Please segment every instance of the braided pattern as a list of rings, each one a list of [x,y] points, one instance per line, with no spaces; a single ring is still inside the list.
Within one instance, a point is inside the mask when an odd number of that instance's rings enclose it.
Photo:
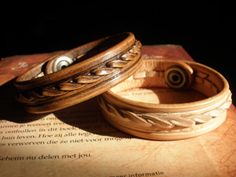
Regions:
[[[134,45],[127,51],[126,52],[115,57],[115,59],[107,61],[108,62],[104,63],[96,68],[94,68],[83,74],[75,76],[72,78],[67,79],[66,81],[60,82],[50,86],[42,87],[41,90],[33,90],[25,94],[21,93],[18,100],[21,102],[26,103],[31,103],[39,101],[43,101],[49,99],[51,98],[49,97],[55,97],[64,95],[68,93],[69,92],[80,89],[87,89],[92,85],[98,84],[100,82],[105,78],[109,78],[109,75],[113,75],[118,73],[129,63],[135,60],[140,55],[141,43],[137,40]],[[42,70],[36,77],[42,77],[44,72],[42,67]],[[46,67],[48,71],[48,67],[46,66]],[[49,66],[52,67],[56,67],[54,66]]]
[[[161,132],[162,131],[168,132],[180,130],[183,131],[190,130],[198,125],[202,125],[217,117],[218,116],[223,112],[228,109],[231,104],[232,100],[231,99],[231,92],[229,92],[228,96],[225,102],[215,109],[199,114],[187,114],[165,113],[142,113],[132,112],[128,110],[120,109],[119,109],[108,103],[105,99],[101,97],[99,100],[100,106],[102,110],[108,113],[110,118],[120,123],[121,124],[125,123],[124,124],[128,123],[131,127],[135,127],[135,129],[139,129],[145,131],[155,131],[157,130]]]

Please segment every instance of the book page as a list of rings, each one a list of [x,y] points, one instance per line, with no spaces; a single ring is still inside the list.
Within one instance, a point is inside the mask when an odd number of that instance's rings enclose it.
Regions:
[[[103,117],[96,102],[96,98],[69,108],[59,111],[53,114],[43,115],[34,115],[26,114],[21,106],[15,102],[15,90],[12,83],[8,81],[18,76],[34,65],[45,60],[48,54],[40,55],[16,56],[0,62],[0,84],[8,83],[0,87],[0,177],[63,177],[67,176],[74,177],[183,177],[215,177],[219,176],[228,177],[236,177],[236,110],[234,106],[230,108],[226,122],[215,130],[199,137],[176,141],[156,141],[140,139],[121,132],[110,125]],[[192,59],[181,46],[173,45],[160,45],[156,46],[142,46],[142,54],[151,55],[161,59]],[[26,62],[22,65],[21,61]]]
[[[40,117],[32,115],[31,119],[26,120],[22,123],[1,118],[0,123],[0,177],[22,177],[40,177],[44,176],[57,177],[65,176],[94,177],[163,177],[176,176],[187,177],[196,176],[200,177],[225,176],[231,176],[230,171],[236,170],[235,166],[230,166],[236,156],[231,146],[224,147],[225,154],[230,153],[231,157],[222,157],[222,155],[217,153],[219,147],[226,145],[227,141],[219,142],[223,137],[229,135],[218,135],[227,129],[228,133],[236,130],[225,128],[230,125],[235,125],[235,119],[233,123],[230,117],[220,129],[199,137],[185,140],[175,141],[156,141],[140,139],[124,133],[112,127],[102,116],[100,112],[95,98],[70,108]],[[218,162],[221,157],[226,159],[224,163],[228,165],[226,169],[223,165],[219,166]],[[210,146],[209,143],[216,143]],[[234,135],[234,142],[236,140]]]

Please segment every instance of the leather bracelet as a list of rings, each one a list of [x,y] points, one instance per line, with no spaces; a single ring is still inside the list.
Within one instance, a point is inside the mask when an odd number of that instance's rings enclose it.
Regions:
[[[135,36],[131,33],[123,33],[100,39],[96,41],[88,43],[72,50],[52,57],[45,62],[35,67],[16,79],[15,84],[19,94],[17,100],[25,106],[27,111],[33,113],[46,113],[62,109],[87,100],[104,92],[108,89],[120,82],[126,79],[134,73],[140,65],[140,53],[141,43],[135,39]]]
[[[117,85],[99,97],[98,101],[105,118],[114,126],[123,131],[138,137],[157,140],[177,140],[197,136],[213,130],[222,124],[226,118],[227,110],[231,104],[231,94],[227,80],[219,73],[213,69],[202,64],[194,62],[186,61],[160,60],[152,58],[143,59],[142,67],[132,76],[125,81]]]

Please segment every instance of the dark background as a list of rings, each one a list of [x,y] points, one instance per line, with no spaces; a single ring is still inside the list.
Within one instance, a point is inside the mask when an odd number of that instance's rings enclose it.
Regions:
[[[221,72],[229,81],[232,88],[236,88],[236,80],[234,77],[236,73],[233,55],[234,50],[233,39],[233,31],[234,21],[230,8],[231,5],[226,5],[219,1],[158,1],[138,0],[136,1],[109,1],[105,2],[99,1],[73,1],[64,3],[57,1],[44,4],[36,2],[25,2],[21,1],[20,3],[12,2],[7,5],[1,5],[1,52],[0,57],[4,57],[19,54],[28,54],[49,52],[59,50],[70,49],[89,41],[112,34],[127,31],[133,32],[136,36],[144,45],[157,44],[181,44],[195,60],[210,66]]]

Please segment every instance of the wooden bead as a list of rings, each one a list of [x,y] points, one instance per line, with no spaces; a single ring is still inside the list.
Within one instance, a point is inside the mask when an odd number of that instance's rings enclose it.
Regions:
[[[167,85],[171,88],[180,89],[184,88],[188,88],[190,86],[192,79],[193,70],[190,66],[185,63],[181,62],[177,62],[176,65],[174,65],[165,70],[165,80]]]

